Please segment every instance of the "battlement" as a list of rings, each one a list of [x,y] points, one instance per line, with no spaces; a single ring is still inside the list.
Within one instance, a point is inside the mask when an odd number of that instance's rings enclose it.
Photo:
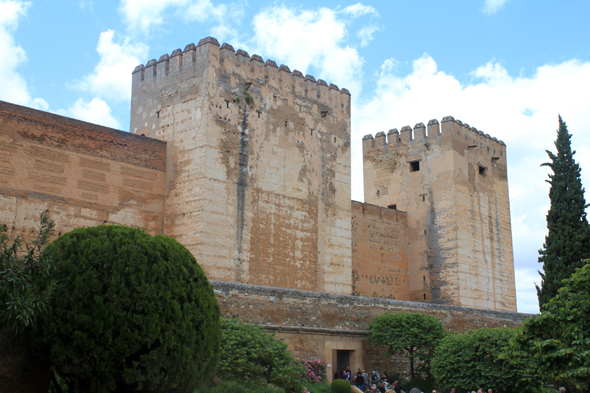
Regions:
[[[309,74],[304,76],[299,70],[292,70],[286,65],[277,66],[276,62],[270,59],[265,60],[259,55],[255,54],[251,56],[245,51],[241,49],[235,50],[232,45],[225,43],[220,46],[218,40],[212,37],[205,37],[196,45],[192,43],[186,46],[184,50],[176,49],[170,55],[164,54],[158,60],[153,59],[144,64],[138,65],[132,73],[134,89],[141,88],[173,86],[178,83],[179,77],[183,79],[200,76],[202,72],[209,64],[216,62],[224,67],[224,72],[228,67],[223,66],[228,62],[232,63],[235,69],[240,69],[240,73],[245,77],[262,85],[270,85],[280,88],[287,88],[296,92],[303,92],[308,91],[311,97],[310,87],[315,87],[313,94],[318,101],[333,102],[336,98],[343,103],[349,103],[351,94],[349,90],[327,82],[321,79],[317,80]]]
[[[498,139],[489,135],[478,129],[451,116],[447,116],[442,119],[441,124],[436,118],[429,121],[427,126],[422,123],[417,123],[413,129],[409,125],[403,126],[399,132],[396,128],[389,130],[386,134],[382,131],[376,133],[374,138],[372,134],[368,134],[363,137],[363,150],[379,148],[385,146],[389,148],[396,148],[402,145],[435,144],[443,144],[449,142],[461,142],[469,148],[479,147],[482,150],[486,150],[489,154],[504,156],[505,148],[505,143]]]

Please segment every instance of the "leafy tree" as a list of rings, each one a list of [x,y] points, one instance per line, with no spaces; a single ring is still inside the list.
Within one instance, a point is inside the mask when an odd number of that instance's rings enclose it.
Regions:
[[[233,319],[225,319],[223,322],[221,356],[219,364],[218,379],[238,381],[248,383],[267,382],[286,389],[293,387],[299,388],[302,382],[301,377],[305,372],[304,368],[299,364],[287,350],[288,345],[281,340],[276,339],[273,334],[266,333],[259,325],[246,323]]]
[[[380,345],[388,346],[387,355],[392,356],[400,352],[405,353],[410,362],[410,371],[411,379],[415,378],[415,371],[414,362],[418,361],[421,363],[418,371],[425,371],[428,375],[430,361],[434,355],[434,350],[438,343],[446,335],[443,325],[436,317],[428,315],[416,313],[399,313],[397,314],[387,313],[374,318],[369,324],[369,337],[372,342],[373,346]]]
[[[100,226],[78,229],[63,235],[47,247],[46,251],[53,256],[56,269],[54,276],[58,280],[52,304],[54,309],[37,324],[35,335],[37,347],[47,348],[54,368],[72,391],[96,392],[123,391],[162,392],[188,392],[209,379],[214,374],[218,360],[221,335],[220,314],[212,287],[191,253],[174,239],[164,236],[151,236],[142,230],[120,226]]]
[[[511,342],[510,351],[505,355],[518,362],[529,373],[538,372],[547,377],[547,382],[552,382],[557,385],[565,385],[571,391],[590,391],[590,266],[587,259],[585,265],[576,271],[564,284],[556,296],[547,303],[540,315],[527,319],[518,333]]]
[[[509,328],[494,328],[474,330],[463,334],[449,335],[442,339],[435,351],[435,356],[432,362],[432,372],[438,385],[446,387],[448,391],[451,387],[461,391],[471,390],[475,387],[495,387],[507,393],[526,391],[532,392],[537,391],[542,387],[542,383],[537,373],[526,378],[524,368],[513,365],[508,357],[500,358],[509,344],[509,340],[515,336],[516,330]]]
[[[587,206],[581,181],[581,169],[572,156],[576,153],[571,150],[571,136],[568,131],[565,123],[559,115],[559,127],[555,144],[558,153],[547,152],[552,162],[542,164],[551,168],[552,173],[547,181],[551,186],[549,195],[551,206],[547,216],[548,233],[540,253],[539,262],[543,264],[543,273],[539,272],[542,278],[541,287],[537,287],[540,308],[557,294],[563,280],[569,278],[576,269],[582,266],[584,258],[590,256],[590,228],[587,221],[585,209]]]
[[[50,300],[53,294],[56,284],[55,280],[48,280],[52,265],[51,257],[43,252],[54,230],[55,224],[44,211],[40,216],[39,233],[30,245],[18,236],[14,239],[8,239],[5,225],[0,225],[0,329],[8,328],[18,333],[25,328],[33,325],[38,317],[48,310]]]

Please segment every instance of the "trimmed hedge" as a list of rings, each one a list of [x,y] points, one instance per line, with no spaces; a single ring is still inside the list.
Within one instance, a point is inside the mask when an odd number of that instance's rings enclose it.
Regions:
[[[202,270],[191,253],[174,239],[160,235],[153,237],[142,230],[121,226],[100,226],[77,229],[62,236],[47,247],[56,262],[55,277],[58,281],[51,311],[37,326],[38,345],[47,348],[56,371],[72,390],[90,392],[131,391],[158,392],[186,392],[209,380],[214,374],[219,360],[221,335],[220,312],[211,286]]]
[[[335,379],[337,380],[333,380],[331,384],[331,388],[332,392],[337,393],[351,393],[352,389],[351,385],[346,380],[340,379]]]

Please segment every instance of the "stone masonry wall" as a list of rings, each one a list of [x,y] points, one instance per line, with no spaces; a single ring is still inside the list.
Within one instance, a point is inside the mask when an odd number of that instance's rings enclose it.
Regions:
[[[383,348],[371,346],[366,338],[367,324],[375,317],[384,313],[417,312],[432,315],[440,319],[448,331],[465,331],[481,328],[504,327],[516,327],[530,314],[479,309],[446,305],[323,293],[215,281],[211,281],[214,288],[218,303],[225,318],[238,318],[245,322],[259,324],[286,341],[294,355],[299,358],[321,357],[334,366],[328,368],[328,375],[332,376],[336,363],[335,350],[351,350],[351,369],[362,368],[370,370],[402,371],[404,366],[398,359],[383,357]]]
[[[191,250],[208,275],[218,280],[351,294],[350,136],[350,96],[348,91],[296,71],[262,58],[224,44],[220,49],[218,41],[209,37],[187,47],[137,67],[133,75],[131,132],[148,135],[168,142],[169,153],[166,207],[166,232]]]
[[[503,143],[449,116],[442,120],[442,129],[437,120],[430,120],[427,130],[423,123],[417,123],[413,130],[408,126],[403,127],[400,132],[396,129],[363,138],[365,202],[381,206],[393,206],[407,213],[408,226],[410,299],[414,301],[424,301],[512,311],[516,310],[510,218],[506,166],[506,148]]]
[[[401,300],[410,300],[409,284],[408,259],[407,214],[394,209],[352,201],[352,295]]]
[[[11,236],[18,234],[28,239],[38,229],[40,212],[48,211],[52,219],[56,221],[56,234],[65,233],[77,227],[105,224],[121,224],[143,228],[152,234],[163,233],[164,215],[165,143],[100,126],[0,101],[0,222],[6,224]]]

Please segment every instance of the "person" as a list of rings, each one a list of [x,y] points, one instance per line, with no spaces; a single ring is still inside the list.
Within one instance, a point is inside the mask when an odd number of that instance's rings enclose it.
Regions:
[[[343,377],[339,369],[338,368],[334,374],[333,380],[334,378],[334,380],[338,379],[342,379]]]
[[[364,391],[365,385],[365,381],[363,376],[359,368],[357,371],[356,375],[354,376],[353,383],[357,388],[361,390],[361,392]]]
[[[349,365],[346,369],[344,376],[346,380],[350,383],[351,381],[351,371]]]
[[[303,387],[302,392],[303,393],[309,393],[309,392],[306,387]]]
[[[479,388],[477,392],[478,393],[484,393],[483,390],[483,388]]]
[[[367,374],[364,368],[362,371],[362,374],[365,380],[365,382],[367,385],[369,381],[369,377],[368,372]]]
[[[559,389],[559,393],[565,393],[566,391],[565,387],[560,387]]]
[[[373,384],[372,383],[370,392],[373,393],[379,393],[379,391],[376,385],[377,384]]]
[[[384,382],[382,382],[378,387],[379,392],[381,393],[385,393],[386,391],[386,386]]]
[[[394,383],[393,390],[397,393],[401,393],[402,389],[401,388],[401,383],[400,385],[399,381],[395,381]]]
[[[437,391],[435,390],[433,390],[432,393],[437,393]]]
[[[370,383],[372,384],[376,384],[379,380],[379,378],[377,372],[374,370],[371,375],[370,379]]]
[[[488,393],[493,393],[493,389],[491,388],[489,388],[488,391]]]
[[[450,393],[455,393],[455,388],[452,388]]]

